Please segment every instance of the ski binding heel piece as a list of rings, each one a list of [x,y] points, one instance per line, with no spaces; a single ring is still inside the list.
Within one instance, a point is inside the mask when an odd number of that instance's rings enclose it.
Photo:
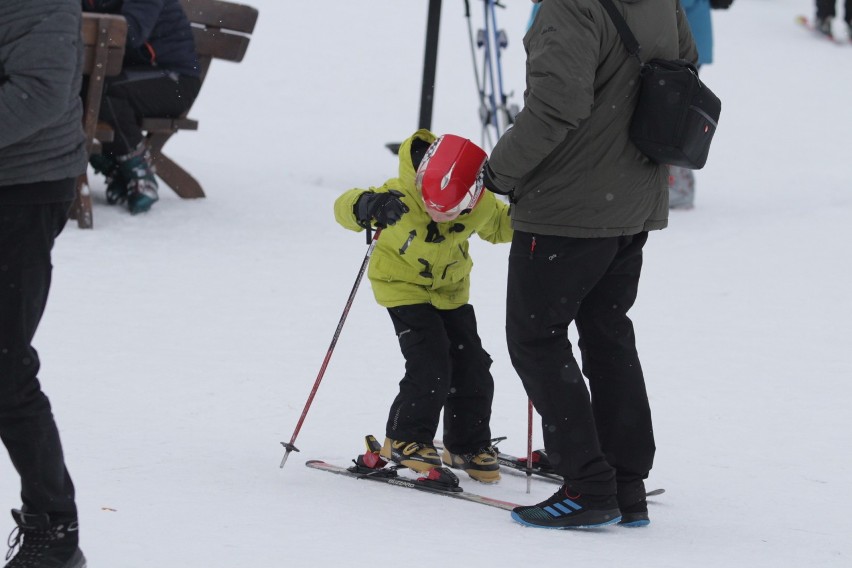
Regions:
[[[450,492],[462,492],[463,490],[459,485],[458,477],[448,468],[444,467],[431,469],[426,476],[417,479],[417,483],[440,490]]]

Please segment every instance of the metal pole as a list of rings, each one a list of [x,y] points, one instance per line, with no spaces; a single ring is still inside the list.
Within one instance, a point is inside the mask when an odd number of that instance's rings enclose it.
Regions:
[[[289,443],[281,442],[286,451],[280,465],[282,469],[292,451],[300,451],[293,445],[296,439],[305,419],[312,402],[317,392],[345,322],[370,259],[382,230],[381,226],[377,227],[369,246],[334,334],[330,345],[319,372]]]
[[[423,77],[419,123],[419,128],[431,129],[432,113],[433,107],[439,33],[442,0],[429,0],[426,37]]]

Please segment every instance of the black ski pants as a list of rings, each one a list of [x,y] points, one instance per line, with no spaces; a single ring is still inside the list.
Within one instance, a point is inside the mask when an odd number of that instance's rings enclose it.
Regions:
[[[0,436],[21,479],[21,494],[24,511],[37,514],[45,513],[75,518],[77,514],[74,487],[65,465],[61,443],[48,398],[42,391],[37,376],[40,366],[38,354],[31,344],[46,305],[52,275],[51,252],[55,240],[65,225],[71,203],[59,203],[19,205],[0,204]],[[75,180],[71,178],[68,183],[73,187]]]
[[[541,418],[545,449],[556,470],[574,490],[591,495],[618,495],[623,506],[644,497],[644,483],[651,468],[655,449],[650,410],[631,320],[626,315],[636,299],[646,233],[612,238],[572,238],[537,235],[516,231],[510,250],[507,302],[507,340],[511,360]],[[572,321],[576,322],[583,367],[582,373],[573,355],[567,332]],[[588,379],[588,390],[583,375]]]
[[[399,385],[399,392],[392,404],[386,428],[386,436],[392,439],[413,442],[432,443],[436,434],[442,407],[444,411],[443,443],[453,453],[470,453],[486,447],[491,439],[490,418],[494,386],[490,368],[492,361],[490,356],[483,348],[478,334],[474,309],[468,304],[452,310],[440,310],[428,304],[419,304],[388,308],[405,361],[405,374]]]
[[[816,0],[817,18],[836,17],[836,0]],[[852,0],[845,0],[844,5],[844,20],[848,23],[852,23]]]
[[[199,78],[151,68],[130,68],[123,71],[119,76],[107,79],[99,119],[111,125],[115,132],[114,142],[104,144],[103,153],[110,156],[121,156],[127,154],[137,147],[142,140],[141,120],[146,117],[164,117],[175,118],[179,117],[190,108],[200,90],[201,82]]]

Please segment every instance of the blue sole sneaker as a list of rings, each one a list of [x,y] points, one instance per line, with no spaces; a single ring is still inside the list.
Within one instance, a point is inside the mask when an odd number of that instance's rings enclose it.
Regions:
[[[615,496],[583,496],[572,491],[567,485],[563,485],[552,497],[536,505],[513,508],[511,515],[514,520],[522,525],[539,528],[556,529],[583,529],[598,528],[618,523],[622,518]]]
[[[625,527],[632,528],[644,527],[650,524],[646,499],[644,498],[628,506],[622,506],[621,509],[622,518],[618,525]],[[642,491],[645,490],[643,485]]]

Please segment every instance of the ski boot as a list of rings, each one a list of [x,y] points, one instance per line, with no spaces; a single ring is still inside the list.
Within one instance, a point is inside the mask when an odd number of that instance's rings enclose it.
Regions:
[[[122,174],[118,164],[113,156],[104,154],[96,154],[91,156],[89,162],[95,172],[104,175],[106,184],[106,197],[108,205],[113,205],[126,202],[128,193],[127,181]]]
[[[394,440],[387,437],[380,451],[380,456],[387,461],[392,461],[402,466],[410,469],[418,473],[426,473],[431,469],[442,466],[441,460],[434,445],[420,442],[410,442]]]
[[[497,483],[500,479],[499,464],[497,460],[497,449],[490,445],[475,452],[459,454],[455,454],[446,449],[443,450],[442,461],[446,466],[463,470],[473,479],[480,482],[490,484]]]
[[[127,193],[127,205],[132,215],[148,211],[158,199],[158,186],[155,176],[155,169],[152,163],[150,152],[143,140],[134,150],[123,156],[116,157],[119,171],[126,181]]]

